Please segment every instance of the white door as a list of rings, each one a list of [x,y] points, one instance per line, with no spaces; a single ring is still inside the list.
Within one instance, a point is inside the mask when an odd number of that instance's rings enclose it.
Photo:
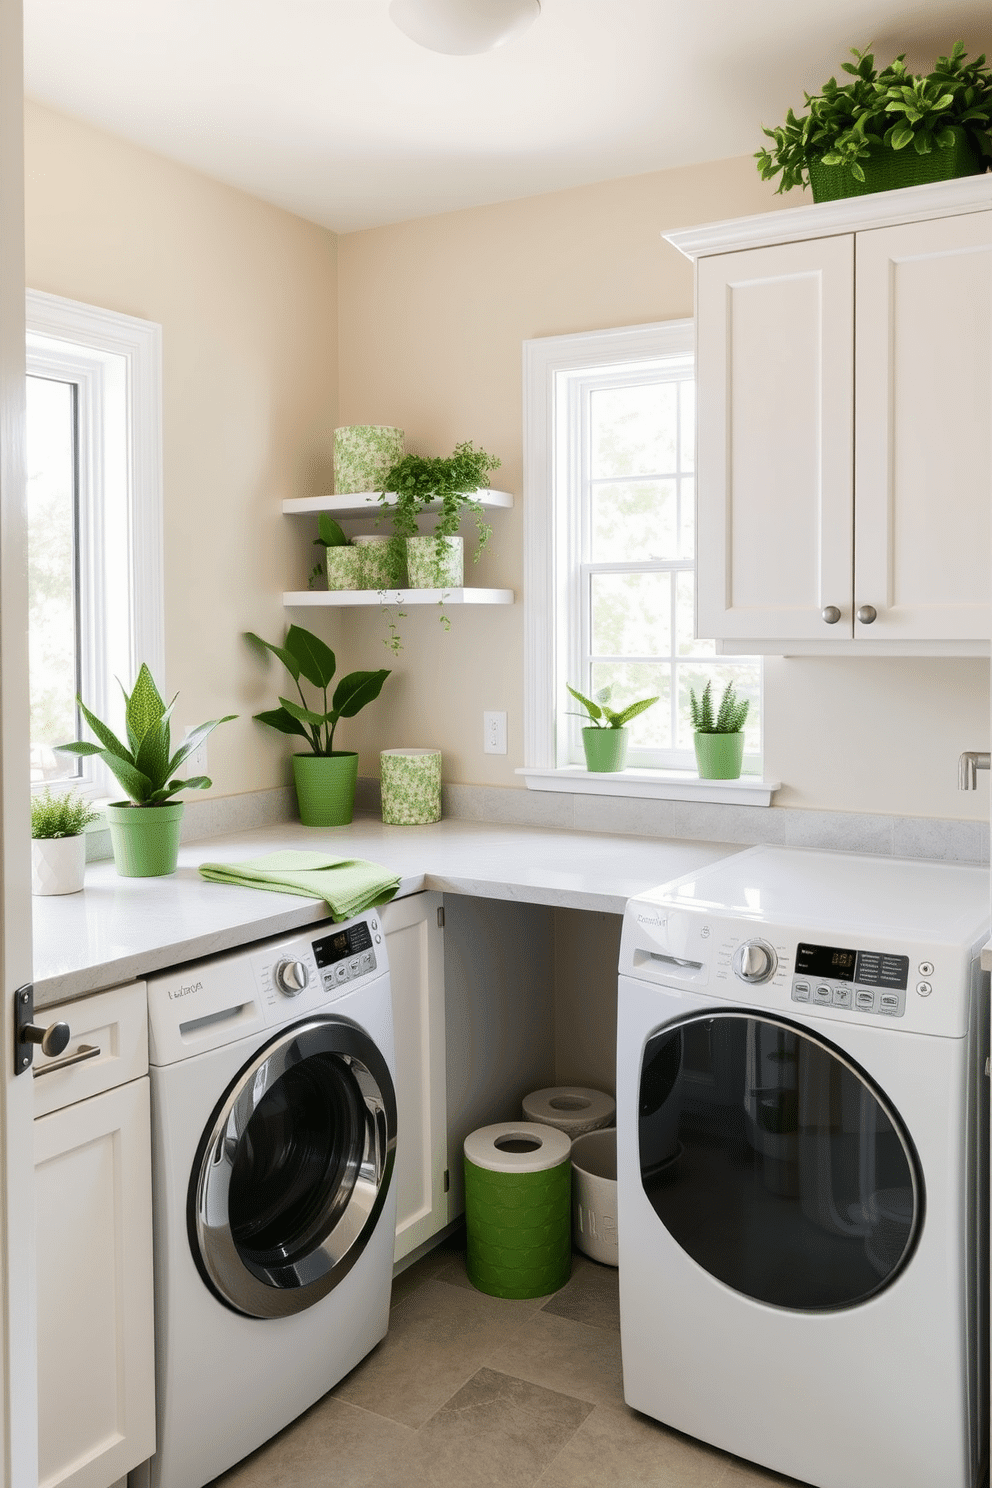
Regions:
[[[856,635],[879,640],[950,639],[987,640],[990,632],[990,505],[992,478],[992,211],[858,233],[856,240],[856,344],[855,609],[870,605],[878,615],[870,625],[855,621]]]
[[[31,1076],[13,1074],[13,991],[31,979],[28,765],[27,611],[24,492],[24,272],[21,0],[0,0],[0,680],[0,960],[3,966],[0,987],[0,1227],[0,1476],[12,1488],[28,1488],[37,1482],[37,1416],[34,1300],[32,1135],[33,1093]]]
[[[848,235],[701,258],[697,272],[698,484],[697,635],[717,639],[849,639],[852,633],[852,491],[854,238]]]

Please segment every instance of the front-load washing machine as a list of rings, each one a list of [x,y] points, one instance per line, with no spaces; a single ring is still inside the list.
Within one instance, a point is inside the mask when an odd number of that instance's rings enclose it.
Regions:
[[[386,1333],[394,1247],[396,1110],[390,978],[382,929],[375,910],[349,922],[259,944],[148,978],[156,1295],[157,1449],[149,1470],[153,1488],[200,1488],[287,1425],[350,1371]]]
[[[986,1337],[988,979],[978,966],[989,923],[989,874],[976,867],[755,847],[637,898],[627,905],[621,942],[617,1078],[618,1216],[624,1390],[629,1405],[699,1439],[821,1488],[975,1488],[982,1469],[987,1428]]]

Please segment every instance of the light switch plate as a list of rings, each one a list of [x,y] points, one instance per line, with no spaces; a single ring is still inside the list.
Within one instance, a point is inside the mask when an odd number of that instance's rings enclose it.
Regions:
[[[507,712],[487,711],[484,714],[484,752],[491,754],[500,754],[505,755],[507,751]]]

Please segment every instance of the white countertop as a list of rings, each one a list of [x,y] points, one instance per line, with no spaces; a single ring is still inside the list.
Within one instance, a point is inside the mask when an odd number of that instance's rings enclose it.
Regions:
[[[165,878],[130,879],[118,877],[112,861],[88,864],[83,893],[34,897],[34,979],[36,1007],[40,1008],[142,977],[152,971],[222,952],[269,936],[285,934],[328,917],[324,901],[206,882],[196,872],[201,862],[243,860],[289,847],[326,848],[382,863],[401,875],[400,897],[423,889],[620,914],[630,897],[740,849],[726,844],[635,838],[484,824],[454,819],[423,827],[390,827],[373,818],[358,818],[351,826],[321,831],[290,823],[194,843],[181,849],[177,873]]]

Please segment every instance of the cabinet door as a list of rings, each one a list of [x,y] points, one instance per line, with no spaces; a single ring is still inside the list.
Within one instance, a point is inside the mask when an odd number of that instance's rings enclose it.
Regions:
[[[699,261],[697,284],[698,432],[697,635],[717,639],[841,639],[852,635],[853,235],[707,257]],[[829,626],[821,616],[827,605],[840,610],[840,620]]]
[[[854,627],[867,639],[989,639],[990,474],[992,470],[992,212],[983,212],[863,232],[856,236],[856,467],[855,606],[872,605],[878,613],[874,624]]]
[[[35,1120],[39,1386],[39,1481],[42,1488],[106,1488],[154,1453],[155,1433],[149,1097],[148,1078],[142,1078]]]
[[[441,894],[423,893],[383,906],[381,913],[390,967],[396,1058],[397,1136],[395,1177],[397,1200],[396,1261],[443,1229],[447,1221],[446,1175],[447,1161],[443,939],[439,921]]]

